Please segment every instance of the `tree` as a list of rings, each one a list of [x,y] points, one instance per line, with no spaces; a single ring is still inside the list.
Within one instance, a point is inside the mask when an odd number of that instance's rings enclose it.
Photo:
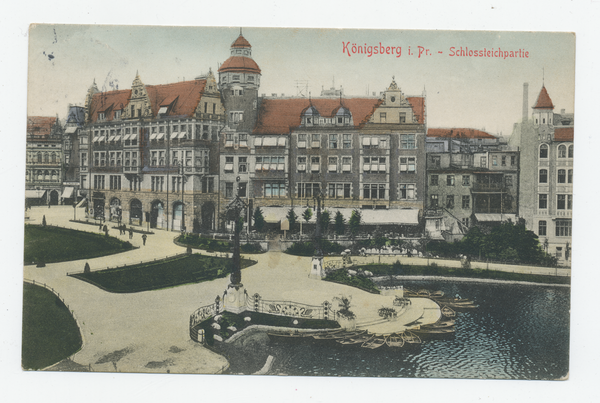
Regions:
[[[381,251],[386,244],[387,246],[388,240],[385,236],[379,236],[373,239],[373,244],[379,252],[378,257],[379,255],[379,263],[381,263]]]
[[[359,210],[355,209],[354,209],[351,214],[348,224],[354,248],[356,247],[355,242],[355,238],[358,233],[359,228],[361,223],[361,214]]]
[[[337,235],[343,235],[345,232],[346,221],[342,213],[338,210],[335,215],[334,221],[334,225],[335,231]]]
[[[294,230],[296,226],[298,221],[298,217],[295,212],[293,208],[292,209],[291,207],[286,216],[289,222],[289,227],[290,231],[293,231]]]
[[[302,214],[303,219],[305,220],[308,225],[308,221],[309,222],[313,215],[312,211],[309,206],[307,209],[306,208]]]
[[[266,222],[262,211],[260,207],[256,207],[256,208],[253,215],[254,223],[254,227],[257,231],[258,232],[262,232],[264,229]]]
[[[327,231],[331,221],[331,216],[329,211],[328,210],[324,210],[321,214],[321,219],[320,221],[322,233],[325,234]]]

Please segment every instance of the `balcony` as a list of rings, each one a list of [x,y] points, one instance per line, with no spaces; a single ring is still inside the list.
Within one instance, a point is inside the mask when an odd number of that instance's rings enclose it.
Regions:
[[[123,167],[123,173],[137,174],[141,173],[142,169],[142,167],[140,166],[127,166]]]
[[[483,182],[474,182],[472,185],[472,192],[484,192],[499,193],[507,191],[506,186],[501,182],[481,183]]]

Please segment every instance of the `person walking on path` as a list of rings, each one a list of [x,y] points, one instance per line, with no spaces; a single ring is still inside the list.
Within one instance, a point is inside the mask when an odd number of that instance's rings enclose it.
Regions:
[[[147,238],[147,235],[145,234],[142,235],[143,245],[145,246]]]
[[[133,237],[133,230],[131,227],[129,230],[129,239],[132,239]]]

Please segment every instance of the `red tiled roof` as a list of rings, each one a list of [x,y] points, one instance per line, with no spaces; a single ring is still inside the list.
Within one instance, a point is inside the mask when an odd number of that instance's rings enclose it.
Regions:
[[[96,122],[98,119],[98,113],[104,112],[106,121],[113,120],[115,111],[124,109],[127,105],[131,94],[131,89],[127,90],[119,90],[104,92],[98,92],[93,95],[90,105],[89,115],[92,122]]]
[[[480,139],[495,139],[498,138],[486,132],[480,130],[468,128],[429,128],[427,134],[428,137],[460,138]]]
[[[554,137],[555,141],[573,141],[574,139],[574,128],[572,127],[568,127],[566,128],[556,128],[554,133]]]
[[[147,85],[145,86],[151,105],[152,114],[156,117],[161,106],[171,106],[168,111],[168,116],[192,116],[196,109],[206,84],[206,80],[193,80],[169,84],[159,85]],[[98,113],[105,112],[105,121],[111,121],[114,117],[114,111],[126,108],[131,97],[131,89],[96,93],[93,96],[90,109],[91,122],[96,122],[98,119]]]
[[[253,132],[255,134],[287,134],[292,129],[300,125],[302,114],[311,104],[310,100],[303,98],[293,98],[291,99],[264,99],[261,104],[256,126]],[[351,111],[355,127],[358,127],[365,123],[381,101],[374,98],[351,98],[349,99],[342,99],[342,105]],[[340,100],[336,98],[328,98],[326,99],[312,99],[312,106],[314,106],[322,117],[333,117],[340,107]]]
[[[240,34],[239,36],[234,42],[231,46],[233,48],[250,48],[251,46],[249,42]]]
[[[48,137],[51,133],[52,128],[56,122],[58,118],[54,117],[28,116],[27,127],[27,136],[44,137]]]
[[[536,103],[533,107],[533,109],[547,109],[545,108],[553,109],[554,107],[546,89],[544,85],[541,90]]]
[[[255,73],[260,74],[261,72],[260,68],[254,60],[250,58],[242,56],[231,56],[219,67],[218,72],[224,72],[229,71],[236,72],[251,73]]]
[[[413,112],[416,116],[419,124],[424,124],[424,119],[425,119],[424,115],[425,109],[425,98],[423,97],[407,97],[408,102],[410,103],[413,110]]]
[[[192,116],[196,109],[206,85],[206,79],[200,80],[185,81],[176,83],[160,85],[147,85],[146,88],[151,104],[152,114],[156,117],[161,106],[167,106],[172,105],[168,112],[168,116]]]

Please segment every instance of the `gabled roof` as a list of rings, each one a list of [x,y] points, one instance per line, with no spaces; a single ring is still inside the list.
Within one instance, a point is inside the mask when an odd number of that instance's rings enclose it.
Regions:
[[[151,106],[153,116],[156,117],[161,106],[170,106],[167,116],[193,116],[204,90],[206,83],[206,79],[201,79],[161,85],[146,85],[145,87]],[[95,123],[98,119],[98,113],[104,112],[106,121],[114,120],[114,111],[127,108],[131,94],[131,89],[105,92],[99,92],[93,95],[90,108],[91,121]]]
[[[262,100],[256,125],[253,132],[255,134],[286,134],[301,124],[302,114],[306,110],[312,105],[317,109],[321,117],[334,117],[340,106],[340,100],[336,98],[332,98],[314,99],[310,100],[303,98],[292,98],[290,99],[266,99]],[[353,117],[354,126],[358,127],[365,123],[381,101],[374,98],[352,98],[348,99],[342,99],[342,106],[349,109]]]
[[[468,128],[429,128],[427,132],[427,137],[450,138],[454,138],[459,139],[463,138],[470,139],[496,139],[498,138],[486,132],[480,130]]]
[[[533,109],[553,109],[554,107],[546,89],[544,85],[541,90],[536,103],[533,107]]]
[[[231,46],[233,48],[250,48],[251,46],[249,42],[243,37],[241,33],[240,33],[239,37],[235,40]]]
[[[260,74],[261,72],[260,68],[254,60],[250,58],[242,56],[231,56],[219,67],[218,72],[225,72],[232,71],[230,72],[253,73]]]
[[[574,128],[572,127],[568,127],[566,128],[556,128],[554,134],[554,140],[557,141],[573,141],[574,139]]]
[[[104,92],[98,92],[93,95],[91,100],[89,112],[90,120],[93,122],[97,122],[99,113],[105,113],[105,120],[108,121],[113,120],[115,111],[124,109],[127,105],[131,94],[131,89],[127,90],[119,90]]]
[[[40,138],[46,138],[50,135],[52,131],[52,127],[56,124],[58,118],[54,117],[28,116],[27,127],[27,136],[34,136]]]
[[[425,108],[425,98],[423,97],[408,97],[406,98],[411,105],[414,114],[417,118],[417,122],[420,124],[424,124],[425,116],[424,118]]]
[[[150,99],[153,116],[157,117],[158,112],[161,106],[170,106],[166,116],[186,116],[191,117],[195,112],[206,85],[206,78],[199,80],[185,81],[171,84],[157,85],[147,85],[146,90]]]

